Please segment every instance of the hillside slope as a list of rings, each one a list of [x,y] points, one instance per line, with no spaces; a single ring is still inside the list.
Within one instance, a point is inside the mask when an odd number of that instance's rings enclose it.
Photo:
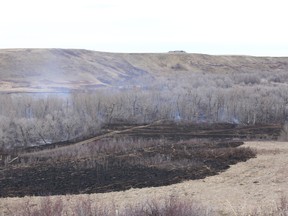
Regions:
[[[49,91],[63,92],[75,89],[84,89],[89,90],[105,86],[113,86],[134,85],[138,83],[145,82],[168,76],[191,73],[225,73],[276,72],[284,72],[288,71],[288,58],[257,57],[245,56],[214,56],[199,54],[173,53],[145,54],[136,54],[108,53],[84,50],[58,49],[4,49],[0,51],[0,91],[9,92],[21,92],[30,91],[34,92]]]

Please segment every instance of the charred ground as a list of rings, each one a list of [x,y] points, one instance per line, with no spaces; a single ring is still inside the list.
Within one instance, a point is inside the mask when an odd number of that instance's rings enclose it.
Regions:
[[[18,151],[13,162],[9,161],[0,167],[0,197],[6,197],[34,195],[75,194],[117,191],[135,188],[162,186],[181,182],[185,180],[199,179],[216,174],[227,169],[230,165],[257,156],[253,150],[240,147],[245,139],[275,139],[280,133],[281,125],[270,125],[240,126],[233,124],[185,124],[160,123],[139,127],[121,124],[108,125],[103,129],[103,133],[118,132],[104,138],[85,143],[64,143],[63,146],[59,145],[43,147],[43,149],[36,149],[33,153],[30,149]]]

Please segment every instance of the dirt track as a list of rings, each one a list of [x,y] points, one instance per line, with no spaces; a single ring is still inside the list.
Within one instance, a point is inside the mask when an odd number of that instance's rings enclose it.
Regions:
[[[264,206],[267,208],[274,208],[282,195],[288,195],[288,142],[248,142],[244,145],[254,148],[258,150],[258,156],[245,162],[234,165],[231,168],[217,176],[213,176],[200,180],[187,181],[182,183],[156,188],[131,189],[124,192],[116,192],[101,194],[94,194],[90,195],[93,199],[108,203],[114,202],[120,208],[124,205],[130,203],[136,203],[144,201],[148,199],[160,199],[172,195],[187,199],[196,200],[212,208],[216,208],[222,213],[226,212],[229,215],[236,215],[235,212],[239,211],[243,212],[257,207]],[[0,199],[0,208],[9,204],[10,206],[17,205],[21,202],[21,198],[8,198],[4,199]],[[85,195],[72,196],[74,197],[69,196],[69,202],[75,201],[81,196],[87,196]],[[32,196],[32,202],[37,202],[38,198]]]

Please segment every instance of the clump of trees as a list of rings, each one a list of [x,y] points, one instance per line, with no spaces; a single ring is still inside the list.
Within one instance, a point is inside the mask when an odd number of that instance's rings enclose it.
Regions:
[[[69,94],[41,96],[37,95],[21,94],[0,95],[0,147],[29,146],[90,137],[98,133],[101,127],[106,124],[124,122],[142,124],[164,119],[180,122],[228,122],[240,124],[277,123],[283,123],[287,120],[288,106],[288,86],[284,83],[288,78],[288,74],[250,73],[233,74],[193,73],[186,73],[157,78],[157,81],[144,82],[137,87],[133,86],[98,90],[89,93],[73,93]]]

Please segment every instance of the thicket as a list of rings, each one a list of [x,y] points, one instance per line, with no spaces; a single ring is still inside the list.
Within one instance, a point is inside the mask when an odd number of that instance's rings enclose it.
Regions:
[[[199,74],[195,73],[182,75],[180,71],[178,76],[172,76],[158,79],[154,82],[145,82],[138,86],[104,89],[86,93],[75,93],[43,96],[24,94],[0,95],[0,148],[7,148],[11,147],[37,145],[89,137],[97,134],[103,125],[111,123],[122,122],[140,124],[165,119],[180,122],[228,122],[240,124],[277,123],[283,123],[287,120],[288,106],[288,87],[285,82],[288,75],[283,73],[279,74],[260,73],[250,74]]]

